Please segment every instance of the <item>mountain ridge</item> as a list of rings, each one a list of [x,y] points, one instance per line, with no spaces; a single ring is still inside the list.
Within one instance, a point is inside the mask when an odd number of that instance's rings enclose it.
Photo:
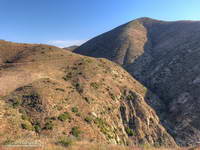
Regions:
[[[198,144],[200,137],[198,125],[200,121],[198,109],[199,101],[199,75],[200,71],[199,67],[200,45],[199,41],[200,37],[200,21],[161,21],[148,18],[140,18],[125,24],[124,24],[90,40],[79,47],[73,52],[85,55],[100,58],[106,58],[119,64],[125,68],[129,73],[156,94],[165,104],[165,117],[160,116],[163,124],[174,137],[177,143],[183,146]]]

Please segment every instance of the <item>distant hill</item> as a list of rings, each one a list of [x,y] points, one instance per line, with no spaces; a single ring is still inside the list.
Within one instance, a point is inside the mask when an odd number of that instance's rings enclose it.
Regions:
[[[121,65],[138,80],[159,96],[161,100],[165,103],[165,111],[160,117],[164,125],[173,136],[178,144],[183,145],[191,145],[199,143],[200,135],[200,114],[199,110],[200,106],[200,44],[199,40],[200,38],[200,21],[162,21],[149,18],[139,18],[116,28],[92,39],[81,46],[74,50],[74,52],[84,55],[100,58],[106,58],[115,62]]]
[[[160,102],[158,97],[148,90],[132,77],[118,65],[105,59],[99,59],[78,55],[56,47],[45,45],[20,44],[11,42],[1,41],[0,46],[0,57],[1,61],[0,68],[0,133],[0,144],[17,144],[22,143],[61,144],[68,145],[69,140],[86,141],[92,143],[106,143],[126,145],[146,145],[175,147],[176,145],[173,139],[161,124],[158,117],[155,112],[146,102],[151,103],[156,106],[161,106],[163,102]]]
[[[72,51],[79,47],[80,46],[74,45],[72,46],[71,46],[63,48],[64,49],[71,51]]]

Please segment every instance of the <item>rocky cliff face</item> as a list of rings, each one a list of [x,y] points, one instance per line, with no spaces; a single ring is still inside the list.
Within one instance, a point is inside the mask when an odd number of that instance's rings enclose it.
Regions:
[[[119,66],[105,59],[97,59],[79,55],[58,48],[45,45],[26,45],[7,42],[1,42],[0,50],[2,62],[0,68],[0,136],[0,141],[2,144],[11,143],[17,144],[22,142],[59,143],[58,140],[67,137],[76,138],[91,142],[109,143],[116,144],[134,144],[138,145],[143,144],[148,144],[158,146],[166,146],[175,147],[176,145],[173,139],[161,124],[155,112],[145,101],[154,102],[155,106],[163,106],[158,97],[144,87]],[[8,57],[9,50],[15,50],[13,54]]]
[[[126,89],[123,96],[122,97],[123,101],[121,103],[120,110],[122,118],[123,123],[125,127],[126,130],[131,129],[136,132],[132,133],[135,135],[131,138],[136,143],[134,144],[141,143],[154,143],[154,146],[158,146],[162,145],[166,146],[170,145],[171,141],[168,137],[168,133],[167,135],[166,132],[162,132],[165,130],[160,126],[154,126],[154,124],[158,124],[160,119],[156,116],[155,112],[148,108],[147,106],[140,96],[135,93],[131,91]]]
[[[200,115],[199,109],[200,83],[200,63],[199,59],[200,53],[200,21],[185,21],[167,22],[145,18],[141,18],[116,28],[109,32],[103,34],[87,42],[75,50],[74,52],[89,56],[106,58],[116,62],[121,65],[137,79],[159,96],[165,104],[165,115],[160,115],[160,117],[163,121],[163,123],[168,130],[174,137],[179,145],[190,145],[199,143],[200,137],[199,131]]]

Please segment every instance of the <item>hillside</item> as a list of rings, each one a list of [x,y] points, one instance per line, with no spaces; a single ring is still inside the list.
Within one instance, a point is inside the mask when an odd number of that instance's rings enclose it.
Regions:
[[[51,46],[45,45],[37,45],[21,44],[1,41],[0,46],[0,123],[0,144],[7,144],[31,143],[42,144],[65,144],[71,140],[116,144],[127,145],[149,145],[158,146],[175,147],[176,145],[172,137],[166,132],[165,128],[161,125],[158,117],[155,112],[146,102],[147,101],[153,105],[159,107],[163,106],[159,98],[149,91],[119,66],[105,59],[96,59],[72,53],[68,51]]]
[[[179,21],[169,22],[156,20],[149,18],[140,18],[123,25],[122,25],[87,42],[75,50],[74,52],[89,56],[106,58],[115,62],[121,65],[138,80],[160,97],[160,98],[165,104],[165,115],[160,116],[164,125],[173,136],[178,144],[183,146],[188,145],[194,145],[200,143],[200,114],[199,110],[200,104],[200,83],[200,63],[199,59],[200,53],[200,21]]]

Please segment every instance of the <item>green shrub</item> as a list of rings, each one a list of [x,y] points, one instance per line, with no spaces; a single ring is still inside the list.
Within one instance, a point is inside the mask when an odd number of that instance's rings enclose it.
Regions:
[[[71,111],[75,113],[78,113],[78,108],[76,107],[72,107]]]
[[[60,138],[60,140],[56,143],[65,147],[71,146],[73,144],[73,140],[69,138],[65,137],[64,137]]]
[[[48,130],[52,130],[54,125],[53,126],[53,122],[51,121],[47,121],[45,124],[45,125],[44,129]]]
[[[76,116],[80,117],[82,115],[80,114],[82,113],[78,112],[77,111]]]
[[[72,73],[70,72],[62,78],[66,81],[67,81],[72,78]]]
[[[30,117],[28,116],[26,111],[22,109],[19,109],[19,111],[22,115],[21,116],[22,120],[25,120],[30,121]]]
[[[20,102],[19,101],[15,101],[13,104],[13,108],[16,108],[20,106]]]
[[[69,113],[68,112],[64,112],[64,113],[59,115],[58,118],[61,122],[62,121],[71,120],[71,117]]]
[[[34,128],[35,132],[39,133],[41,130],[41,128],[39,124],[35,124],[37,125],[34,125]]]
[[[94,121],[94,123],[98,125],[99,128],[105,128],[103,127],[107,126],[107,124],[104,120],[100,118],[96,118]]]
[[[93,82],[89,85],[95,89],[98,89],[99,87],[99,85],[95,82]]]
[[[32,126],[29,122],[25,122],[21,124],[22,129],[28,130],[32,130]]]
[[[76,83],[75,86],[76,90],[80,93],[83,93],[83,88],[80,83]]]
[[[30,117],[25,114],[24,114],[20,117],[24,120],[30,120]]]
[[[21,105],[21,101],[18,99],[9,99],[9,100],[11,103],[14,109],[15,108],[16,108],[20,106]]]
[[[127,100],[131,101],[129,100],[133,100],[137,99],[137,95],[133,92],[132,91],[128,93],[130,94],[126,97],[127,99]]]
[[[134,136],[134,132],[131,128],[127,127],[126,126],[125,130],[129,137],[130,136]]]
[[[94,122],[98,127],[102,133],[108,137],[110,140],[113,136],[112,133],[113,135],[112,131],[113,132],[109,125],[108,125],[106,121],[105,121],[101,118],[96,118],[94,121]]]
[[[86,116],[84,120],[88,123],[92,123],[93,119],[92,117],[88,116],[87,117]]]
[[[79,137],[81,133],[81,131],[79,127],[76,126],[71,129],[71,134],[76,137]]]

